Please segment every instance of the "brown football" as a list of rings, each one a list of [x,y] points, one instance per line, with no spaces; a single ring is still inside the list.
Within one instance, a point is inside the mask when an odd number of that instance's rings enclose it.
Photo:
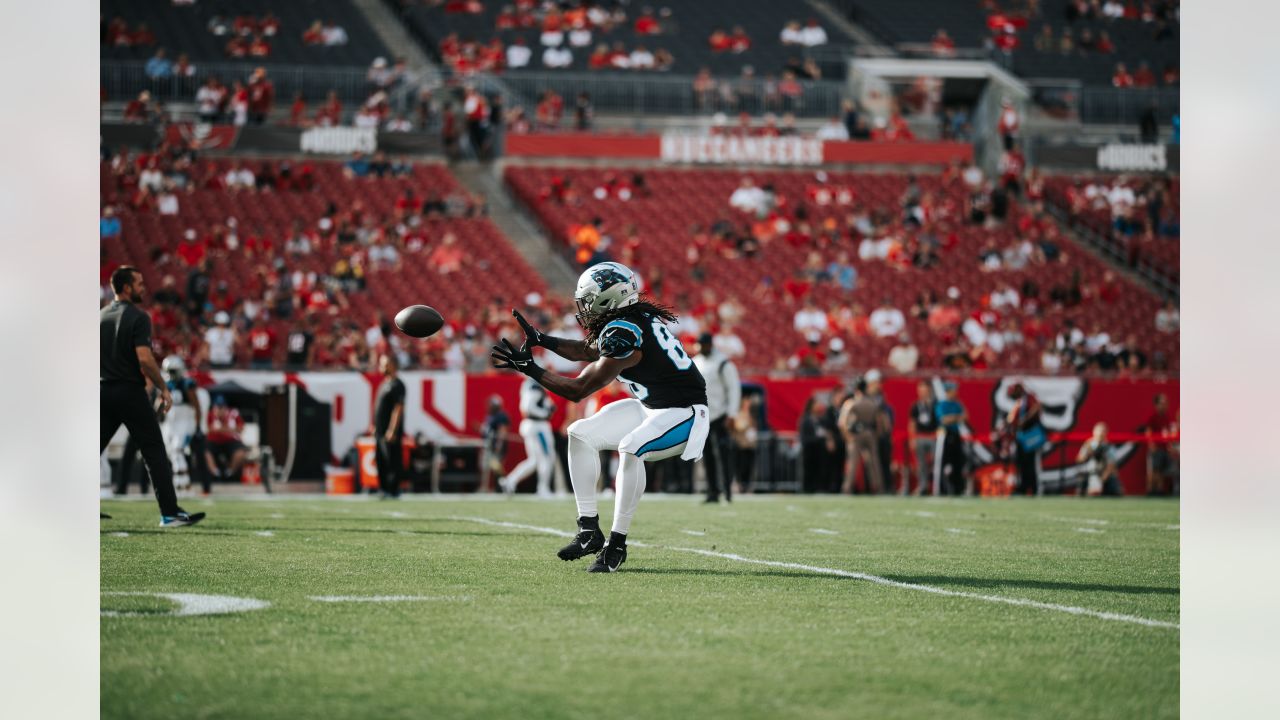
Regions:
[[[405,308],[398,313],[394,319],[397,327],[405,334],[416,338],[423,338],[428,337],[440,330],[444,323],[444,319],[439,312],[429,306],[421,305],[414,305]]]

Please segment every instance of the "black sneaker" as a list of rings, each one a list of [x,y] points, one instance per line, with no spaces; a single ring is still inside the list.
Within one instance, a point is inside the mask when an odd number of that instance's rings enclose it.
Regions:
[[[108,514],[104,513],[100,511],[100,519],[112,519],[112,517]]]
[[[177,514],[172,516],[162,516],[160,526],[168,528],[181,527],[194,525],[200,522],[206,517],[206,513],[202,512],[194,513],[189,513],[179,510]]]
[[[596,560],[586,571],[596,573],[607,573],[616,572],[622,563],[626,561],[627,551],[625,545],[610,545],[603,548],[596,556]]]
[[[578,522],[579,532],[571,542],[558,551],[558,557],[565,561],[571,561],[600,552],[605,544],[605,538],[599,527],[598,517],[586,518],[579,517]]]

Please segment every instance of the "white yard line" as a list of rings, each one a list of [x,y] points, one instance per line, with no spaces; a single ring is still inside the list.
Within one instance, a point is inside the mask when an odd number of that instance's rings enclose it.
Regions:
[[[1104,525],[1111,524],[1109,520],[1102,519],[1074,517],[1052,516],[1042,516],[1048,519],[1060,522],[1073,523],[1079,523],[1095,525]]]
[[[691,548],[652,545],[631,541],[631,546],[648,547],[695,554],[751,564],[805,571],[818,574],[862,580],[889,587],[933,594],[941,596],[972,599],[987,602],[1045,610],[1152,627],[1179,629],[1179,624],[1136,616],[1018,598],[953,590],[927,585],[904,582],[869,574],[795,563],[750,558],[734,554]],[[474,517],[452,516],[450,519],[508,528],[530,530],[563,537],[573,537],[573,533],[551,528]]]
[[[275,532],[267,530],[263,531],[259,531],[255,532],[255,535],[263,537],[273,537]]]
[[[684,529],[680,532],[693,536],[705,536],[706,534],[705,532],[686,529]]]
[[[1085,527],[1075,528],[1076,532],[1092,534],[1100,534],[1106,532],[1095,528]]]
[[[101,595],[122,596],[149,596],[165,598],[179,605],[177,609],[167,613],[148,613],[104,610],[99,613],[104,617],[179,616],[213,615],[251,611],[270,607],[269,602],[251,598],[244,598],[228,596],[179,593],[139,592],[119,592],[103,591]]]
[[[956,528],[946,528],[945,531],[952,534],[965,535],[976,535],[975,531],[966,529]]]
[[[825,535],[838,535],[839,533],[833,530],[821,528],[810,528],[809,531],[816,534]]]

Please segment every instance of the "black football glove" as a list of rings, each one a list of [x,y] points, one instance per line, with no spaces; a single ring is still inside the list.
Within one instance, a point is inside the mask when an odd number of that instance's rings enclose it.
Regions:
[[[533,358],[532,352],[528,343],[517,350],[507,339],[503,338],[501,344],[492,346],[491,357],[493,366],[497,369],[513,369],[536,379],[545,373],[544,369],[537,365]]]
[[[512,309],[512,313],[515,318],[524,332],[526,341],[525,346],[529,348],[540,346],[548,346],[548,342],[549,337],[531,325],[517,309]]]

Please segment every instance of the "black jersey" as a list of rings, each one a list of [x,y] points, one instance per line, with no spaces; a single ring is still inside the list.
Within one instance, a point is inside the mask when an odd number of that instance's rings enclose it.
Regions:
[[[707,405],[705,381],[692,359],[684,350],[679,340],[659,317],[644,311],[637,312],[609,322],[601,332],[598,347],[602,355],[615,358],[626,358],[638,349],[643,354],[640,362],[622,372],[620,376],[635,396],[647,407],[654,409],[689,407],[696,404]]]

